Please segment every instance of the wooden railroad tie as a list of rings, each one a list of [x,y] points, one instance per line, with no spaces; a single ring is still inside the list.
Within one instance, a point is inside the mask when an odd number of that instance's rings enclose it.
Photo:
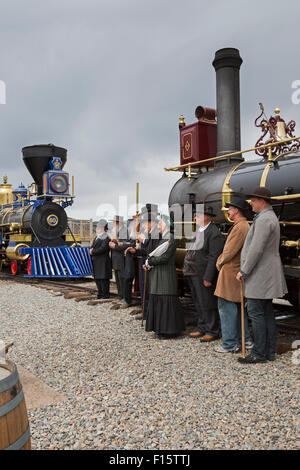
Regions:
[[[80,298],[78,297],[86,296],[87,294],[86,292],[80,291],[69,291],[64,294],[64,298],[67,299]]]
[[[89,294],[84,294],[86,295],[79,296],[75,298],[75,301],[78,302],[82,301],[91,300],[95,299],[95,295]]]
[[[111,303],[115,304],[120,301],[119,300],[119,299],[110,298],[108,299],[101,299],[89,300],[87,304],[90,305],[95,305],[100,304]]]

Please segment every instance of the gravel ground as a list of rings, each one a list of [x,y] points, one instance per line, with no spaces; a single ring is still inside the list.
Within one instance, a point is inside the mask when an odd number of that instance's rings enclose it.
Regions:
[[[65,402],[28,411],[34,449],[177,449],[300,449],[299,408],[299,366],[292,363],[291,352],[278,356],[275,362],[245,366],[238,363],[236,355],[215,353],[213,349],[218,342],[203,344],[186,336],[166,341],[158,340],[141,328],[141,322],[136,320],[125,310],[111,311],[107,305],[88,306],[84,303],[53,296],[50,292],[30,286],[17,284],[9,281],[0,281],[1,308],[0,317],[0,340],[15,342],[8,358],[30,371],[54,389],[65,393],[68,398]]]

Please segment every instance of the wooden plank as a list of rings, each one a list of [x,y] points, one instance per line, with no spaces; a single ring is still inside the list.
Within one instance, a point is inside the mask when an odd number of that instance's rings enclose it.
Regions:
[[[77,302],[91,300],[95,299],[95,296],[89,295],[90,294],[79,297],[75,298],[76,303]]]
[[[83,293],[82,291],[75,291],[71,292],[68,292],[64,294],[64,298],[67,299],[71,299],[82,296],[83,294]],[[86,295],[86,294],[85,292],[84,295]]]
[[[7,421],[7,425],[9,440],[9,445],[13,444],[22,434],[22,426],[21,422],[22,418],[20,411],[20,403],[18,406],[11,411],[6,414]],[[15,393],[11,394],[11,399],[15,397],[21,390],[21,386],[19,381],[17,385],[18,386],[11,387],[13,388],[9,389]]]
[[[6,415],[1,417],[0,418],[0,450],[3,449],[4,449],[9,446],[9,439],[7,426],[7,422]]]
[[[114,304],[120,301],[117,299],[110,298],[108,299],[97,299],[88,301],[87,305],[95,305],[99,304],[112,303]]]

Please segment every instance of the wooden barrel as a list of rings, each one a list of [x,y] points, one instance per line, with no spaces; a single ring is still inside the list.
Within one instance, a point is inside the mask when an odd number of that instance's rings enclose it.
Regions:
[[[27,450],[31,449],[30,432],[26,407],[23,390],[19,380],[18,372],[15,364],[11,361],[7,361],[6,364],[1,364],[0,367],[0,450]]]

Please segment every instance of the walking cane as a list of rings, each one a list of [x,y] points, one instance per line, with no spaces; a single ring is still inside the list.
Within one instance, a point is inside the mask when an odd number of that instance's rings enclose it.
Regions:
[[[143,295],[143,299],[142,316],[142,322],[141,326],[143,327],[144,316],[145,302],[146,287],[147,279],[147,268],[145,271],[144,284]]]
[[[241,329],[242,347],[242,356],[244,359],[246,355],[245,348],[245,330],[244,311],[244,300],[243,285],[243,281],[240,281],[241,300]]]

